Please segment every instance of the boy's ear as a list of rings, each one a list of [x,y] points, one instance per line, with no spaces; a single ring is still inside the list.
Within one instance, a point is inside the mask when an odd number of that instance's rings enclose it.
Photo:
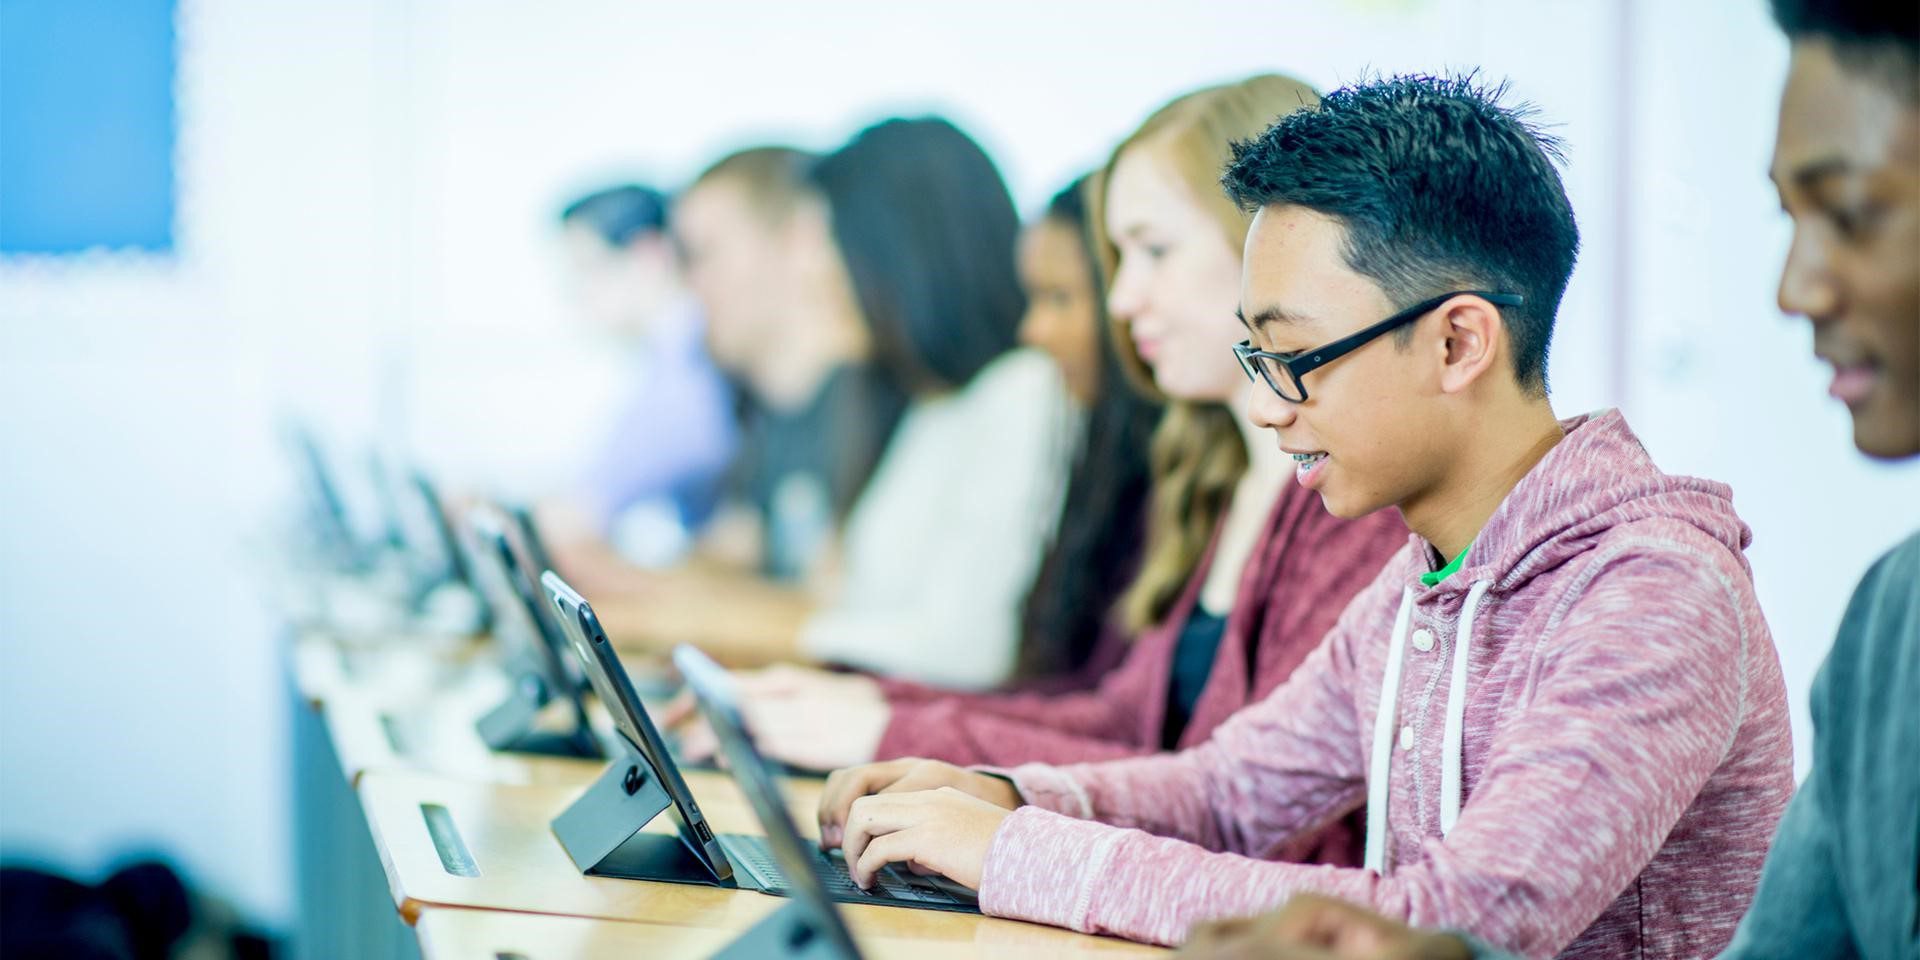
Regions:
[[[1449,302],[1441,315],[1445,326],[1442,331],[1445,356],[1440,382],[1441,389],[1448,393],[1462,393],[1500,363],[1505,353],[1505,327],[1498,310],[1485,300],[1475,296],[1464,296]]]

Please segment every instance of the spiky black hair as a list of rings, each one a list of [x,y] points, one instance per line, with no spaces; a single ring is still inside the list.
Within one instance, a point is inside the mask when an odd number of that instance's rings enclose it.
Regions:
[[[1563,160],[1558,142],[1535,126],[1528,105],[1503,106],[1506,88],[1465,74],[1445,76],[1403,75],[1361,82],[1326,93],[1318,107],[1287,114],[1255,140],[1237,143],[1222,182],[1230,198],[1249,213],[1266,206],[1300,206],[1333,218],[1346,229],[1345,258],[1349,268],[1375,281],[1399,307],[1455,288],[1494,289],[1523,295],[1524,305],[1501,310],[1512,342],[1516,378],[1525,386],[1545,392],[1547,357],[1555,316],[1576,260],[1580,237],[1556,165]]]

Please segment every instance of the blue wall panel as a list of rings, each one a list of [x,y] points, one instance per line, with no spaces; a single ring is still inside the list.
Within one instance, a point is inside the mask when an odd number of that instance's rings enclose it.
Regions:
[[[96,247],[164,252],[173,249],[175,199],[174,0],[0,0],[0,253],[68,254]]]

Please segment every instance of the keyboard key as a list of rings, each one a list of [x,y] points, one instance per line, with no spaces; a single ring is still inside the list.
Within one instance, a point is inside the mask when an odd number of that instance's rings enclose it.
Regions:
[[[830,853],[809,848],[816,868],[833,896],[865,899],[894,900],[909,903],[957,904],[966,902],[932,879],[913,874],[909,869],[894,865],[879,872],[873,889],[863,890],[853,881],[843,856],[837,851]],[[782,879],[783,873],[763,838],[734,835],[728,837],[729,852],[764,876]]]

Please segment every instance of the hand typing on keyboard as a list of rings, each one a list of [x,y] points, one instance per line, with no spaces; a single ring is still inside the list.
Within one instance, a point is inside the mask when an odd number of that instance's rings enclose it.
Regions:
[[[855,884],[866,890],[874,886],[884,868],[893,863],[937,873],[976,891],[979,886],[983,863],[994,834],[1011,810],[950,787],[933,790],[866,795],[854,801],[847,816],[841,844]]]
[[[903,758],[832,771],[821,794],[818,813],[819,834],[822,846],[828,849],[839,846],[853,805],[859,798],[872,794],[907,793],[951,787],[1009,810],[1019,806],[1022,801],[1010,782],[1003,778],[963,769],[948,763],[917,758]]]

